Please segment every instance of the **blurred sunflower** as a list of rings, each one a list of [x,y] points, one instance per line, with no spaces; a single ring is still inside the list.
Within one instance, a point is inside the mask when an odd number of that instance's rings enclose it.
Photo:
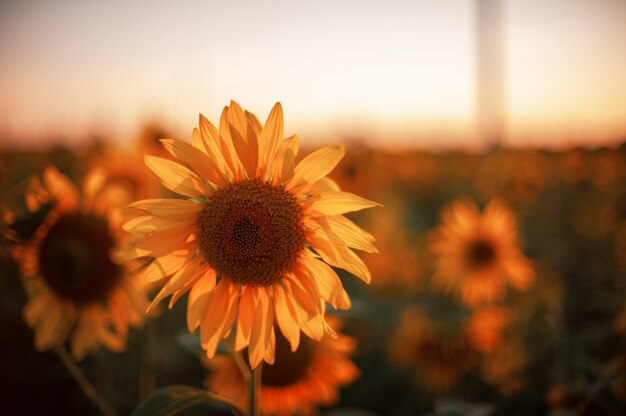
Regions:
[[[326,334],[321,341],[315,341],[307,337],[302,339],[297,350],[292,352],[288,340],[277,331],[276,344],[276,359],[274,365],[264,365],[261,375],[261,414],[270,415],[315,415],[318,407],[332,405],[338,401],[340,388],[348,385],[358,378],[359,370],[349,357],[356,347],[354,338],[341,334],[334,340]],[[234,359],[229,356],[219,355],[207,362],[212,371],[206,381],[207,388],[219,395],[235,400],[242,409],[246,407],[249,390]],[[329,319],[329,323],[338,331],[337,321]]]
[[[158,197],[161,187],[159,181],[146,166],[143,160],[143,155],[136,151],[110,148],[105,150],[101,155],[94,160],[89,160],[89,166],[97,166],[97,168],[90,168],[92,176],[98,175],[97,180],[102,182],[101,190],[103,190],[110,186],[118,187],[124,189],[129,198],[128,204],[139,199]]]
[[[329,146],[314,152],[295,165],[299,139],[294,136],[284,140],[282,107],[277,102],[263,127],[253,114],[246,112],[234,101],[222,111],[219,131],[204,117],[200,115],[200,129],[194,129],[191,144],[173,139],[162,139],[163,146],[176,158],[177,162],[150,156],[145,157],[146,163],[167,188],[191,199],[158,199],[139,201],[129,206],[143,213],[123,226],[140,240],[129,250],[120,253],[120,258],[133,259],[145,256],[155,258],[144,274],[149,282],[163,279],[164,285],[151,304],[150,309],[172,293],[171,305],[189,290],[187,324],[192,333],[199,325],[201,344],[210,359],[215,353],[218,345],[236,322],[235,351],[249,346],[249,361],[254,369],[261,361],[274,362],[275,338],[274,319],[295,352],[300,340],[300,330],[315,340],[334,332],[324,321],[325,301],[337,308],[350,308],[350,300],[332,266],[343,268],[369,283],[371,276],[365,264],[351,249],[375,252],[373,237],[342,215],[378,205],[348,192],[341,192],[336,184],[325,176],[335,167],[344,154],[343,146]]]
[[[445,292],[459,291],[464,304],[471,306],[500,299],[504,296],[507,283],[520,290],[525,290],[533,283],[535,274],[529,262],[518,249],[516,222],[511,212],[495,198],[487,206],[481,216],[474,204],[468,201],[456,202],[443,211],[442,218],[443,224],[430,235],[429,248],[436,256],[436,270],[432,280],[432,287]]]
[[[493,306],[489,306],[473,311],[467,322],[467,329],[470,341],[477,350],[483,352],[490,352],[494,350],[502,344],[504,337],[504,333],[510,320],[510,313],[505,308]]]
[[[453,387],[458,379],[472,370],[478,361],[478,353],[472,346],[465,329],[461,327],[449,328],[442,323],[429,320],[425,315],[416,309],[411,308],[404,311],[402,315],[398,326],[391,337],[389,345],[389,357],[392,363],[400,367],[410,368],[414,369],[417,381],[425,387],[435,391],[446,391]]]
[[[42,204],[53,204],[53,208],[30,240],[16,242],[12,250],[22,272],[24,285],[29,299],[23,310],[23,316],[26,322],[35,332],[35,347],[40,351],[51,349],[68,341],[75,359],[81,359],[101,344],[114,351],[122,351],[125,347],[129,326],[142,324],[147,304],[141,279],[130,274],[125,266],[118,265],[111,260],[110,251],[123,240],[125,234],[121,229],[118,201],[125,201],[119,189],[108,188],[104,193],[99,187],[98,175],[88,175],[84,182],[82,199],[77,189],[68,178],[52,167],[47,167],[42,176],[43,182],[36,178],[31,179],[25,195],[27,207],[32,211],[39,209]]]

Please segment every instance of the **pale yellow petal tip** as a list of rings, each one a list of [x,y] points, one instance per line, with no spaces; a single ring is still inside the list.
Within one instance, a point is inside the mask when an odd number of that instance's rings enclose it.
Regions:
[[[144,155],[144,159],[143,157],[144,162],[148,167],[149,165],[156,157],[151,155],[150,155]]]

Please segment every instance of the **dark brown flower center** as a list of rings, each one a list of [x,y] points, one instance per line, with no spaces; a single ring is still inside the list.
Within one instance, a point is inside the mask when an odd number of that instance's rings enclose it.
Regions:
[[[472,267],[477,268],[481,268],[486,266],[490,264],[494,261],[496,256],[496,252],[493,244],[487,241],[483,240],[475,240],[469,247],[467,254],[467,258],[468,262]]]
[[[87,303],[99,301],[105,298],[118,281],[121,275],[120,267],[111,261],[109,254],[114,242],[105,220],[92,215],[75,213],[62,215],[50,228],[41,243],[39,254],[39,268],[40,274],[54,292],[61,297],[77,303]]]
[[[199,220],[199,237],[200,247],[205,258],[220,276],[228,278],[237,283],[255,286],[268,286],[274,283],[293,268],[304,246],[305,238],[302,221],[302,210],[296,201],[295,196],[282,188],[256,180],[246,180],[231,184],[227,187],[218,190],[206,204]]]
[[[314,354],[313,341],[305,337],[302,337],[298,348],[295,352],[292,352],[289,343],[279,330],[276,330],[276,340],[275,363],[272,365],[264,364],[261,372],[262,385],[277,387],[281,387],[291,385],[304,378],[312,362]]]

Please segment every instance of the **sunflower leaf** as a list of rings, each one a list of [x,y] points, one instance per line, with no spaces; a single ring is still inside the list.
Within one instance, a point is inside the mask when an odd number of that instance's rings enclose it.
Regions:
[[[202,405],[209,405],[216,408],[227,408],[231,410],[233,415],[243,415],[242,411],[234,406],[206,391],[188,386],[180,385],[173,385],[164,387],[156,391],[139,405],[132,414],[132,416],[170,416],[178,414],[183,411],[195,406]]]

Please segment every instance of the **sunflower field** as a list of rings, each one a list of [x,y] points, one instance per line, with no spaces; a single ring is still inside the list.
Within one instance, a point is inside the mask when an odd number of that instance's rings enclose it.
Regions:
[[[626,415],[626,147],[550,151],[493,147],[483,152],[376,149],[356,144],[299,150],[297,139],[282,136],[282,110],[276,106],[264,124],[232,102],[218,127],[203,119],[190,138],[164,140],[163,128],[150,125],[131,147],[119,148],[100,140],[76,150],[59,146],[34,150],[0,148],[1,241],[0,258],[0,386],[3,414],[125,414],[434,415]]]

